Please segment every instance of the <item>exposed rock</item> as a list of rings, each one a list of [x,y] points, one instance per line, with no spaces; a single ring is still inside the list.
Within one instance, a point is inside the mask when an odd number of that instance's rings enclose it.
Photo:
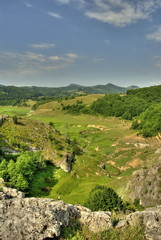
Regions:
[[[49,238],[53,239],[58,236],[60,236],[62,227],[68,226],[73,220],[78,221],[82,224],[87,226],[90,230],[96,233],[97,232],[108,230],[112,228],[111,212],[93,212],[85,207],[67,204],[62,201],[58,201],[50,199],[36,198],[24,198],[24,195],[20,192],[14,189],[3,188],[3,194],[4,198],[0,202],[0,239],[7,240],[44,240]],[[145,225],[145,232],[147,240],[161,240],[161,206],[147,209],[145,211],[139,212],[135,212],[128,215],[117,224],[115,228],[125,228],[129,225],[134,225],[138,224]]]
[[[92,212],[88,209],[81,206],[77,206],[65,203],[61,201],[57,201],[50,199],[29,198],[25,198],[14,198],[6,200],[1,200],[0,205],[0,239],[7,240],[16,240],[14,239],[23,240],[33,240],[39,240],[49,238],[53,238],[60,235],[62,227],[68,225],[71,220],[75,219],[80,220],[81,223],[87,225],[91,231],[97,232],[100,231],[107,230],[112,227],[111,217],[109,212]],[[10,189],[8,191],[5,187],[4,191],[8,194],[8,192],[12,194],[12,192]],[[15,192],[14,188],[13,192]]]
[[[44,199],[26,198],[24,199],[2,200],[1,203],[0,213],[1,217],[0,237],[4,240],[16,240],[14,239],[23,240],[42,240],[46,238],[53,238],[60,235],[60,227],[69,225],[70,218],[77,215],[77,212],[75,207],[71,205],[71,206],[64,203],[65,202],[50,200],[52,199]]]
[[[111,213],[112,212],[105,212],[101,211],[97,212],[92,212],[87,208],[80,206],[78,206],[77,209],[79,210],[80,216],[80,222],[85,225],[92,231],[96,233],[97,232],[105,231],[106,230],[110,230],[108,229],[112,228]]]
[[[15,155],[20,153],[20,151],[9,148],[4,147],[0,147],[0,149],[2,149],[5,154],[11,154]]]
[[[135,143],[134,146],[137,147],[144,148],[148,146],[149,146],[149,144],[143,143]]]
[[[72,163],[74,160],[74,156],[72,155],[66,154],[65,158],[61,161],[59,166],[66,172],[70,172],[72,169]]]
[[[161,203],[161,188],[160,183],[161,167],[161,163],[155,165],[150,169],[142,169],[138,170],[133,173],[133,177],[128,184],[127,189],[130,193],[130,196],[133,201],[136,199],[138,199],[140,200],[140,204],[144,206],[149,206],[160,205]]]
[[[2,178],[0,178],[0,188],[3,187],[4,187],[4,179]]]
[[[160,154],[161,152],[161,148],[158,148],[155,152],[155,154]]]
[[[28,149],[28,151],[33,152],[40,151],[41,149],[37,147],[33,146],[29,146]]]
[[[123,220],[121,220],[117,223],[116,228],[123,228],[128,226],[128,222],[127,221],[122,219]]]
[[[25,194],[23,192],[19,191],[16,189],[5,187],[4,188],[3,186],[2,191],[5,196],[5,199],[18,198],[18,199],[25,198]]]
[[[159,207],[150,208],[145,210],[146,211],[139,212],[135,212],[130,214],[126,217],[126,221],[131,225],[137,224],[137,223],[145,225],[145,229],[146,237],[147,240],[161,240],[161,206],[157,206]]]

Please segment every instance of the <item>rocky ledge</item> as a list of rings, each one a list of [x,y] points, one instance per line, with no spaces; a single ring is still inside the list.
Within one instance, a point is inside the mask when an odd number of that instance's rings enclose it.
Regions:
[[[3,190],[0,195],[0,239],[7,240],[13,240],[17,239],[22,240],[37,240],[54,239],[54,237],[60,236],[62,227],[68,226],[73,220],[78,221],[82,224],[87,226],[91,231],[96,232],[108,230],[114,227],[113,226],[110,212],[92,212],[88,209],[84,207],[70,204],[67,204],[62,201],[56,201],[51,199],[29,198],[25,198],[24,194],[14,189],[3,188]],[[139,224],[144,224],[146,229],[146,238],[149,240],[161,240],[161,205],[155,208],[151,208],[141,212],[137,212],[129,214],[116,225],[117,228],[125,228],[129,225]]]

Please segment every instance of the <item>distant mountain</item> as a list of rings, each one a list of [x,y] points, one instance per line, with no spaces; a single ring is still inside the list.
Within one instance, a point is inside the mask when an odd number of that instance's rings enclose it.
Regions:
[[[73,91],[77,90],[77,93],[81,93],[90,94],[100,94],[117,93],[123,93],[127,91],[127,90],[139,88],[136,86],[132,86],[125,88],[127,87],[120,87],[110,83],[106,84],[108,85],[103,85],[87,86],[83,86],[75,84],[71,84],[66,87],[60,88],[60,89]]]
[[[131,86],[127,88],[123,87],[120,87],[110,83],[106,85],[87,86],[83,86],[75,84],[71,84],[67,86],[63,87],[56,88],[50,87],[42,87],[34,86],[28,87],[26,86],[22,87],[10,86],[6,86],[0,85],[0,105],[11,105],[16,104],[21,101],[26,99],[43,98],[43,97],[48,98],[59,98],[65,96],[74,96],[82,94],[99,94],[120,93],[125,93],[127,90],[137,88],[139,87],[135,86]]]

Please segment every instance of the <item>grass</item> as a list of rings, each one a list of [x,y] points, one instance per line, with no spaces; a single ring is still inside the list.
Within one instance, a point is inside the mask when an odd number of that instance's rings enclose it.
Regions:
[[[86,240],[84,239],[93,240],[108,240],[106,239],[113,240],[145,240],[145,229],[143,225],[130,226],[125,229],[117,229],[113,228],[107,231],[102,232],[98,233],[94,233],[89,230],[86,226],[81,226],[78,222],[74,221],[68,226],[63,228],[61,233],[60,240],[65,240],[63,239],[70,240]]]
[[[54,184],[50,186],[50,191],[45,192],[39,191],[38,196],[45,195],[51,198],[64,200],[69,203],[76,203],[84,204],[91,190],[97,185],[104,185],[108,187],[112,187],[118,194],[128,200],[128,196],[125,190],[128,182],[133,172],[141,166],[131,167],[128,163],[136,158],[140,161],[142,161],[144,166],[152,164],[157,160],[158,156],[154,154],[156,149],[160,147],[160,142],[156,139],[150,140],[146,140],[137,135],[136,131],[130,130],[131,122],[112,117],[106,118],[101,116],[83,115],[71,115],[62,110],[62,105],[72,104],[81,99],[85,103],[90,104],[94,100],[101,96],[99,95],[90,95],[88,96],[83,96],[70,100],[64,100],[61,102],[53,101],[40,106],[30,117],[29,119],[23,120],[31,136],[32,140],[38,143],[41,142],[41,146],[48,154],[48,158],[55,160],[55,155],[50,153],[47,141],[43,141],[46,137],[46,131],[44,125],[40,124],[40,122],[47,124],[52,121],[55,127],[66,136],[68,136],[72,139],[76,138],[78,143],[83,151],[83,155],[76,156],[76,160],[70,173],[66,173],[60,169],[55,169],[48,174],[53,174]],[[24,131],[24,139],[27,134],[25,130],[25,126],[15,126],[18,127],[16,136],[14,132],[15,128],[11,132],[11,127],[9,131],[9,125],[5,125],[1,127],[2,134],[5,134],[7,138],[22,136]],[[42,189],[45,187],[43,181],[45,172],[37,176],[37,184],[41,185]],[[142,149],[134,145],[139,142],[150,144],[150,150],[147,151],[147,147]],[[61,151],[57,150],[58,146],[53,141],[52,149],[61,154]],[[60,141],[63,148],[66,148],[63,138]],[[32,119],[38,121],[35,121],[35,125],[33,125]],[[110,161],[114,162],[115,165],[111,165]],[[104,163],[105,169],[101,168]]]
[[[35,111],[31,117],[32,119],[36,119],[45,123],[53,122],[55,127],[62,133],[69,136],[73,139],[75,138],[83,150],[83,154],[79,156],[76,156],[76,160],[73,166],[73,169],[71,173],[63,173],[63,171],[59,171],[59,176],[57,182],[49,193],[49,197],[54,198],[58,198],[70,203],[78,203],[83,204],[88,197],[90,191],[98,184],[114,188],[120,195],[128,198],[125,193],[126,185],[130,178],[133,171],[137,169],[137,167],[130,167],[127,163],[136,158],[144,158],[144,163],[148,162],[149,153],[144,153],[144,150],[134,146],[135,142],[140,142],[144,143],[145,139],[137,136],[135,130],[130,130],[131,122],[118,119],[113,117],[105,118],[101,116],[83,115],[78,115],[76,116],[68,114],[64,111],[62,109],[61,103],[54,101],[49,103],[48,103],[41,106]],[[79,97],[83,102],[87,102],[90,104],[93,100],[90,95],[83,97]],[[78,98],[61,102],[64,105],[71,104],[76,102]],[[101,164],[105,164],[106,168],[105,170],[100,167]],[[115,167],[110,164],[111,160],[115,162]],[[156,148],[156,141],[153,142]],[[120,168],[125,169],[120,171]]]
[[[28,107],[21,107],[5,106],[0,106],[0,115],[4,115],[4,114],[12,116],[15,115],[20,116],[24,116],[28,114],[26,113],[29,113],[30,108]]]

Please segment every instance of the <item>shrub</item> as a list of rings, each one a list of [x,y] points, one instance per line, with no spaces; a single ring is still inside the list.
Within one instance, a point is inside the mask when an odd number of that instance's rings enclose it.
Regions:
[[[16,124],[18,123],[18,119],[16,115],[15,115],[11,118],[13,119],[13,123]]]
[[[122,200],[121,199],[117,194],[112,188],[108,188],[104,186],[96,186],[91,192],[88,200],[85,204],[85,206],[89,208],[93,211],[100,211],[98,210],[107,211],[111,211],[115,209],[122,210],[124,209],[124,205]]]

